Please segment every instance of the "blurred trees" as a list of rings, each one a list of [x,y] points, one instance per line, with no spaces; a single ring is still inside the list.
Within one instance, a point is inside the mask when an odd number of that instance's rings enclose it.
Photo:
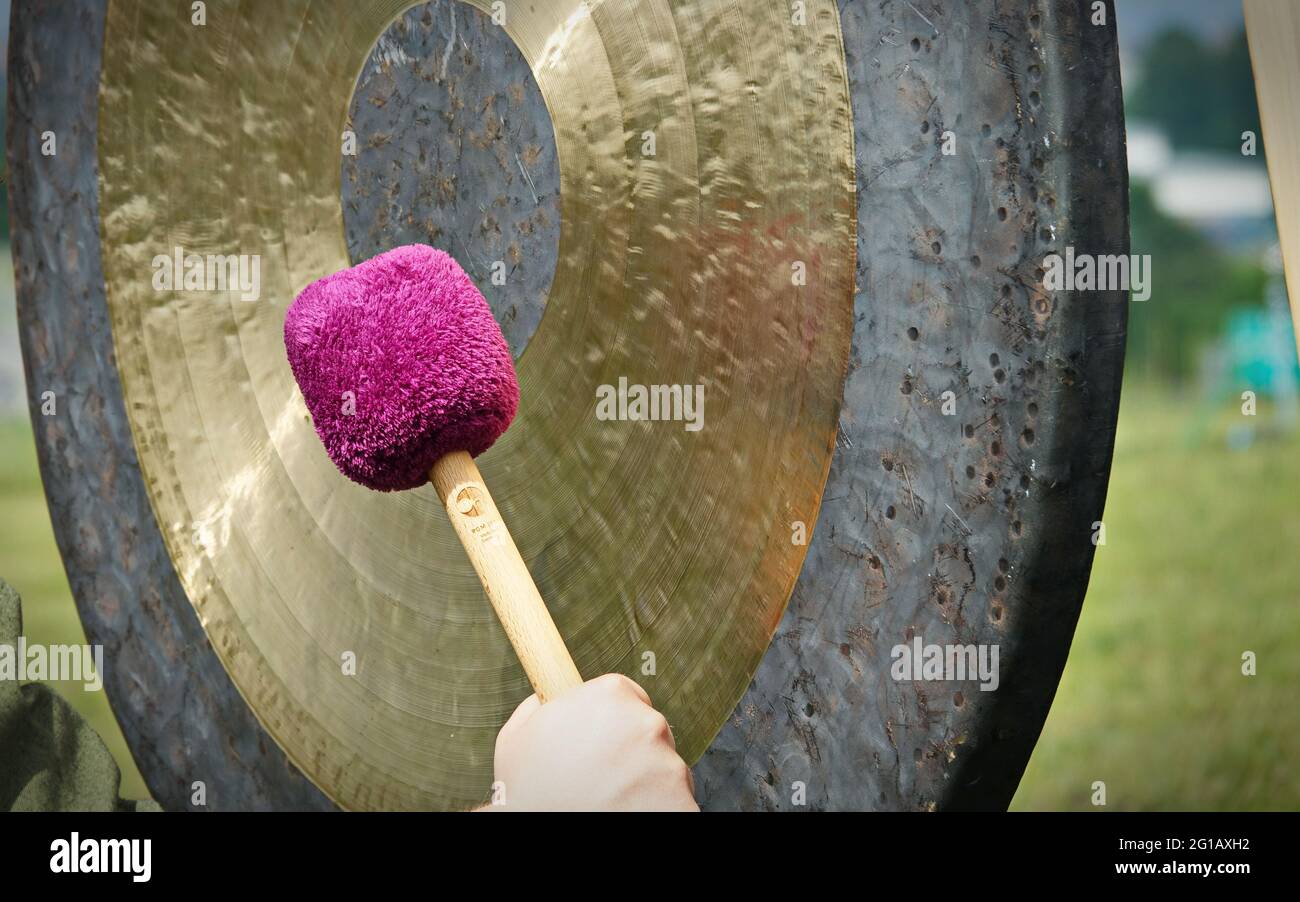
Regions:
[[[1132,254],[1150,254],[1153,265],[1151,299],[1130,305],[1127,369],[1133,374],[1179,383],[1195,376],[1202,347],[1221,336],[1231,309],[1262,304],[1268,277],[1258,254],[1234,255],[1224,250],[1193,224],[1176,219],[1159,210],[1148,184],[1134,180],[1130,189]],[[1253,77],[1244,30],[1222,46],[1208,44],[1186,30],[1172,29],[1155,36],[1141,56],[1141,76],[1126,93],[1126,116],[1153,124],[1165,133],[1176,153],[1222,151],[1240,159],[1242,131],[1260,132]],[[1263,144],[1259,140],[1257,161],[1263,167]]]
[[[1162,129],[1176,150],[1215,150],[1240,154],[1242,132],[1249,130],[1260,136],[1260,124],[1249,52],[1244,30],[1223,46],[1205,43],[1189,31],[1174,28],[1154,37],[1141,56],[1141,78],[1126,95],[1127,116],[1153,123]],[[1258,150],[1262,160],[1262,141]]]
[[[1226,255],[1192,226],[1162,213],[1154,202],[1150,188],[1144,183],[1134,182],[1130,189],[1132,253],[1151,255],[1153,269],[1151,277],[1152,295],[1147,302],[1131,302],[1127,351],[1130,369],[1143,376],[1179,382],[1195,375],[1200,348],[1221,335],[1230,310],[1241,306],[1262,304],[1268,276],[1257,260]]]

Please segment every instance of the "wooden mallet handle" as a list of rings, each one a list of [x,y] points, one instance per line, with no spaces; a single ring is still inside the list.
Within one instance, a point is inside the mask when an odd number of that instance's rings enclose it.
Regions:
[[[470,454],[459,450],[445,455],[431,468],[430,476],[445,506],[451,522],[532,685],[543,704],[583,681],[521,556],[498,511]]]

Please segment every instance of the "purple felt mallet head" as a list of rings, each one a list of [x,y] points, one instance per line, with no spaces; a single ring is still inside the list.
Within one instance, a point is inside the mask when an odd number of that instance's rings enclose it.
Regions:
[[[387,491],[415,488],[427,482],[432,465],[450,451],[465,451],[475,456],[489,448],[511,423],[518,408],[519,392],[511,352],[484,298],[454,259],[440,250],[408,244],[310,284],[297,297],[287,312],[283,333],[289,362],[328,455],[345,476],[372,489]]]

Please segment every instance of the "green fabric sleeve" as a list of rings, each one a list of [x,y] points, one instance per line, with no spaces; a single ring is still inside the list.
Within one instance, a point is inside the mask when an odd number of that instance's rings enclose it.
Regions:
[[[38,683],[19,684],[16,679],[0,679],[0,811],[110,811],[161,810],[153,801],[134,802],[119,798],[120,772],[103,741],[72,706],[48,686]],[[16,592],[0,578],[0,644],[17,648],[17,639],[22,633],[21,600]]]

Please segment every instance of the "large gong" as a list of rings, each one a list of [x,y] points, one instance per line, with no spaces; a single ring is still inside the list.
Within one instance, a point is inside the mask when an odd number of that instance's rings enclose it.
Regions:
[[[167,807],[186,808],[200,780],[210,808],[458,808],[488,795],[494,732],[529,688],[429,490],[379,497],[340,480],[318,447],[277,342],[285,306],[308,281],[402,243],[426,242],[456,255],[487,297],[516,355],[524,402],[518,422],[480,462],[585,677],[618,670],[640,681],[671,722],[706,808],[995,808],[1009,801],[1051,703],[1086,587],[1111,452],[1126,320],[1124,293],[1047,291],[1041,267],[1051,252],[1127,253],[1127,186],[1113,9],[1099,26],[1075,2],[714,1],[111,3],[17,5],[11,31],[9,137],[20,323],[33,410],[54,390],[67,414],[33,418],[52,518],[89,638],[106,646],[109,697],[153,795]],[[999,686],[893,679],[891,648],[916,641],[999,648]],[[596,389],[620,384],[703,386],[700,422],[607,420],[594,415]],[[257,287],[158,282],[158,256],[256,258]]]

